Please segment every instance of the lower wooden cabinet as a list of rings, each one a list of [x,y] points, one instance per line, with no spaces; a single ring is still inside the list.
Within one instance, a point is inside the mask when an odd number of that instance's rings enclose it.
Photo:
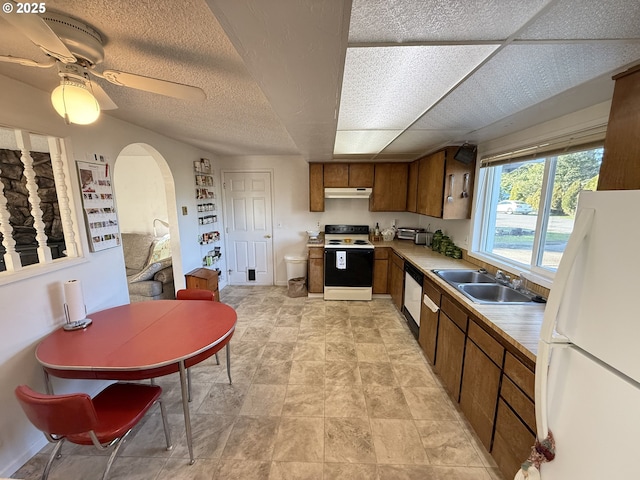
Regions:
[[[471,328],[474,323],[470,321],[470,332],[466,345],[465,358],[460,397],[460,407],[474,429],[483,445],[490,451],[493,431],[497,400],[499,392],[501,373],[501,366],[496,365],[486,353],[471,339]]]
[[[308,274],[308,293],[323,293],[324,285],[324,247],[309,247]]]
[[[389,261],[389,279],[388,290],[394,304],[398,310],[401,310],[403,302],[404,269],[404,260],[394,252],[391,251]]]
[[[498,404],[496,420],[495,433],[491,454],[500,470],[506,478],[513,478],[519,469],[521,465],[528,457],[535,442],[535,435],[529,430],[505,401],[501,397]]]
[[[446,389],[453,400],[459,402],[460,389],[465,348],[465,332],[442,310],[439,317],[438,336],[435,365],[435,370],[439,375]]]
[[[421,305],[421,319],[418,341],[429,362],[433,365],[435,364],[438,327],[439,321],[439,311],[434,312],[422,302]],[[423,294],[429,297],[436,306],[440,307],[442,294],[432,281],[425,275],[423,283]]]
[[[389,247],[376,247],[374,251],[374,264],[373,279],[372,294],[388,294],[389,260]]]

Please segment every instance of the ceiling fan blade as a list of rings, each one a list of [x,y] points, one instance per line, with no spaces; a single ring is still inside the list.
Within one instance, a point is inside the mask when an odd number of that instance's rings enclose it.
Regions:
[[[64,63],[75,63],[77,59],[60,39],[44,21],[42,18],[35,14],[29,13],[16,13],[17,9],[17,4],[12,1],[4,5],[14,5],[12,13],[5,13],[3,16],[6,20],[28,37],[32,42],[46,53],[58,59]]]
[[[14,63],[25,66],[43,68],[50,68],[56,64],[56,60],[50,56],[46,62],[40,63],[30,59],[21,58],[17,57],[0,55],[0,62]]]
[[[204,91],[198,87],[166,81],[140,75],[112,70],[105,70],[101,75],[110,82],[120,86],[124,86],[163,95],[187,100],[202,101],[206,99],[206,95]]]
[[[98,102],[101,110],[113,110],[118,108],[118,107],[99,84],[93,81],[89,81],[90,87],[94,96]]]

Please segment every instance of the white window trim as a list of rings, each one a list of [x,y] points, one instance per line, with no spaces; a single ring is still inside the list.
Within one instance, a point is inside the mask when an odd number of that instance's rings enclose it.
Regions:
[[[0,286],[34,277],[88,262],[84,254],[87,249],[86,241],[80,232],[84,227],[84,220],[78,213],[76,191],[75,173],[72,169],[72,153],[71,148],[67,140],[44,134],[35,134],[47,137],[53,170],[65,241],[67,256],[53,260],[41,257],[39,263],[0,272]],[[18,145],[31,133],[13,127],[2,127],[14,131],[18,140]]]

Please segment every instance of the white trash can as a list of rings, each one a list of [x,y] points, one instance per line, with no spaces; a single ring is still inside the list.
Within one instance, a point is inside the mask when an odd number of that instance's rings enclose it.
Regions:
[[[284,258],[286,265],[287,276],[287,280],[294,278],[299,278],[301,277],[306,278],[307,274],[307,256],[305,255],[288,254],[284,256]]]

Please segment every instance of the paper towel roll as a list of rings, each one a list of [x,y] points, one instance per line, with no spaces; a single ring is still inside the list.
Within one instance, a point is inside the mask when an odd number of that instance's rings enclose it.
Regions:
[[[85,303],[84,302],[81,282],[77,280],[69,280],[64,283],[64,289],[65,301],[67,308],[69,318],[69,322],[73,322],[85,319],[86,315]]]

